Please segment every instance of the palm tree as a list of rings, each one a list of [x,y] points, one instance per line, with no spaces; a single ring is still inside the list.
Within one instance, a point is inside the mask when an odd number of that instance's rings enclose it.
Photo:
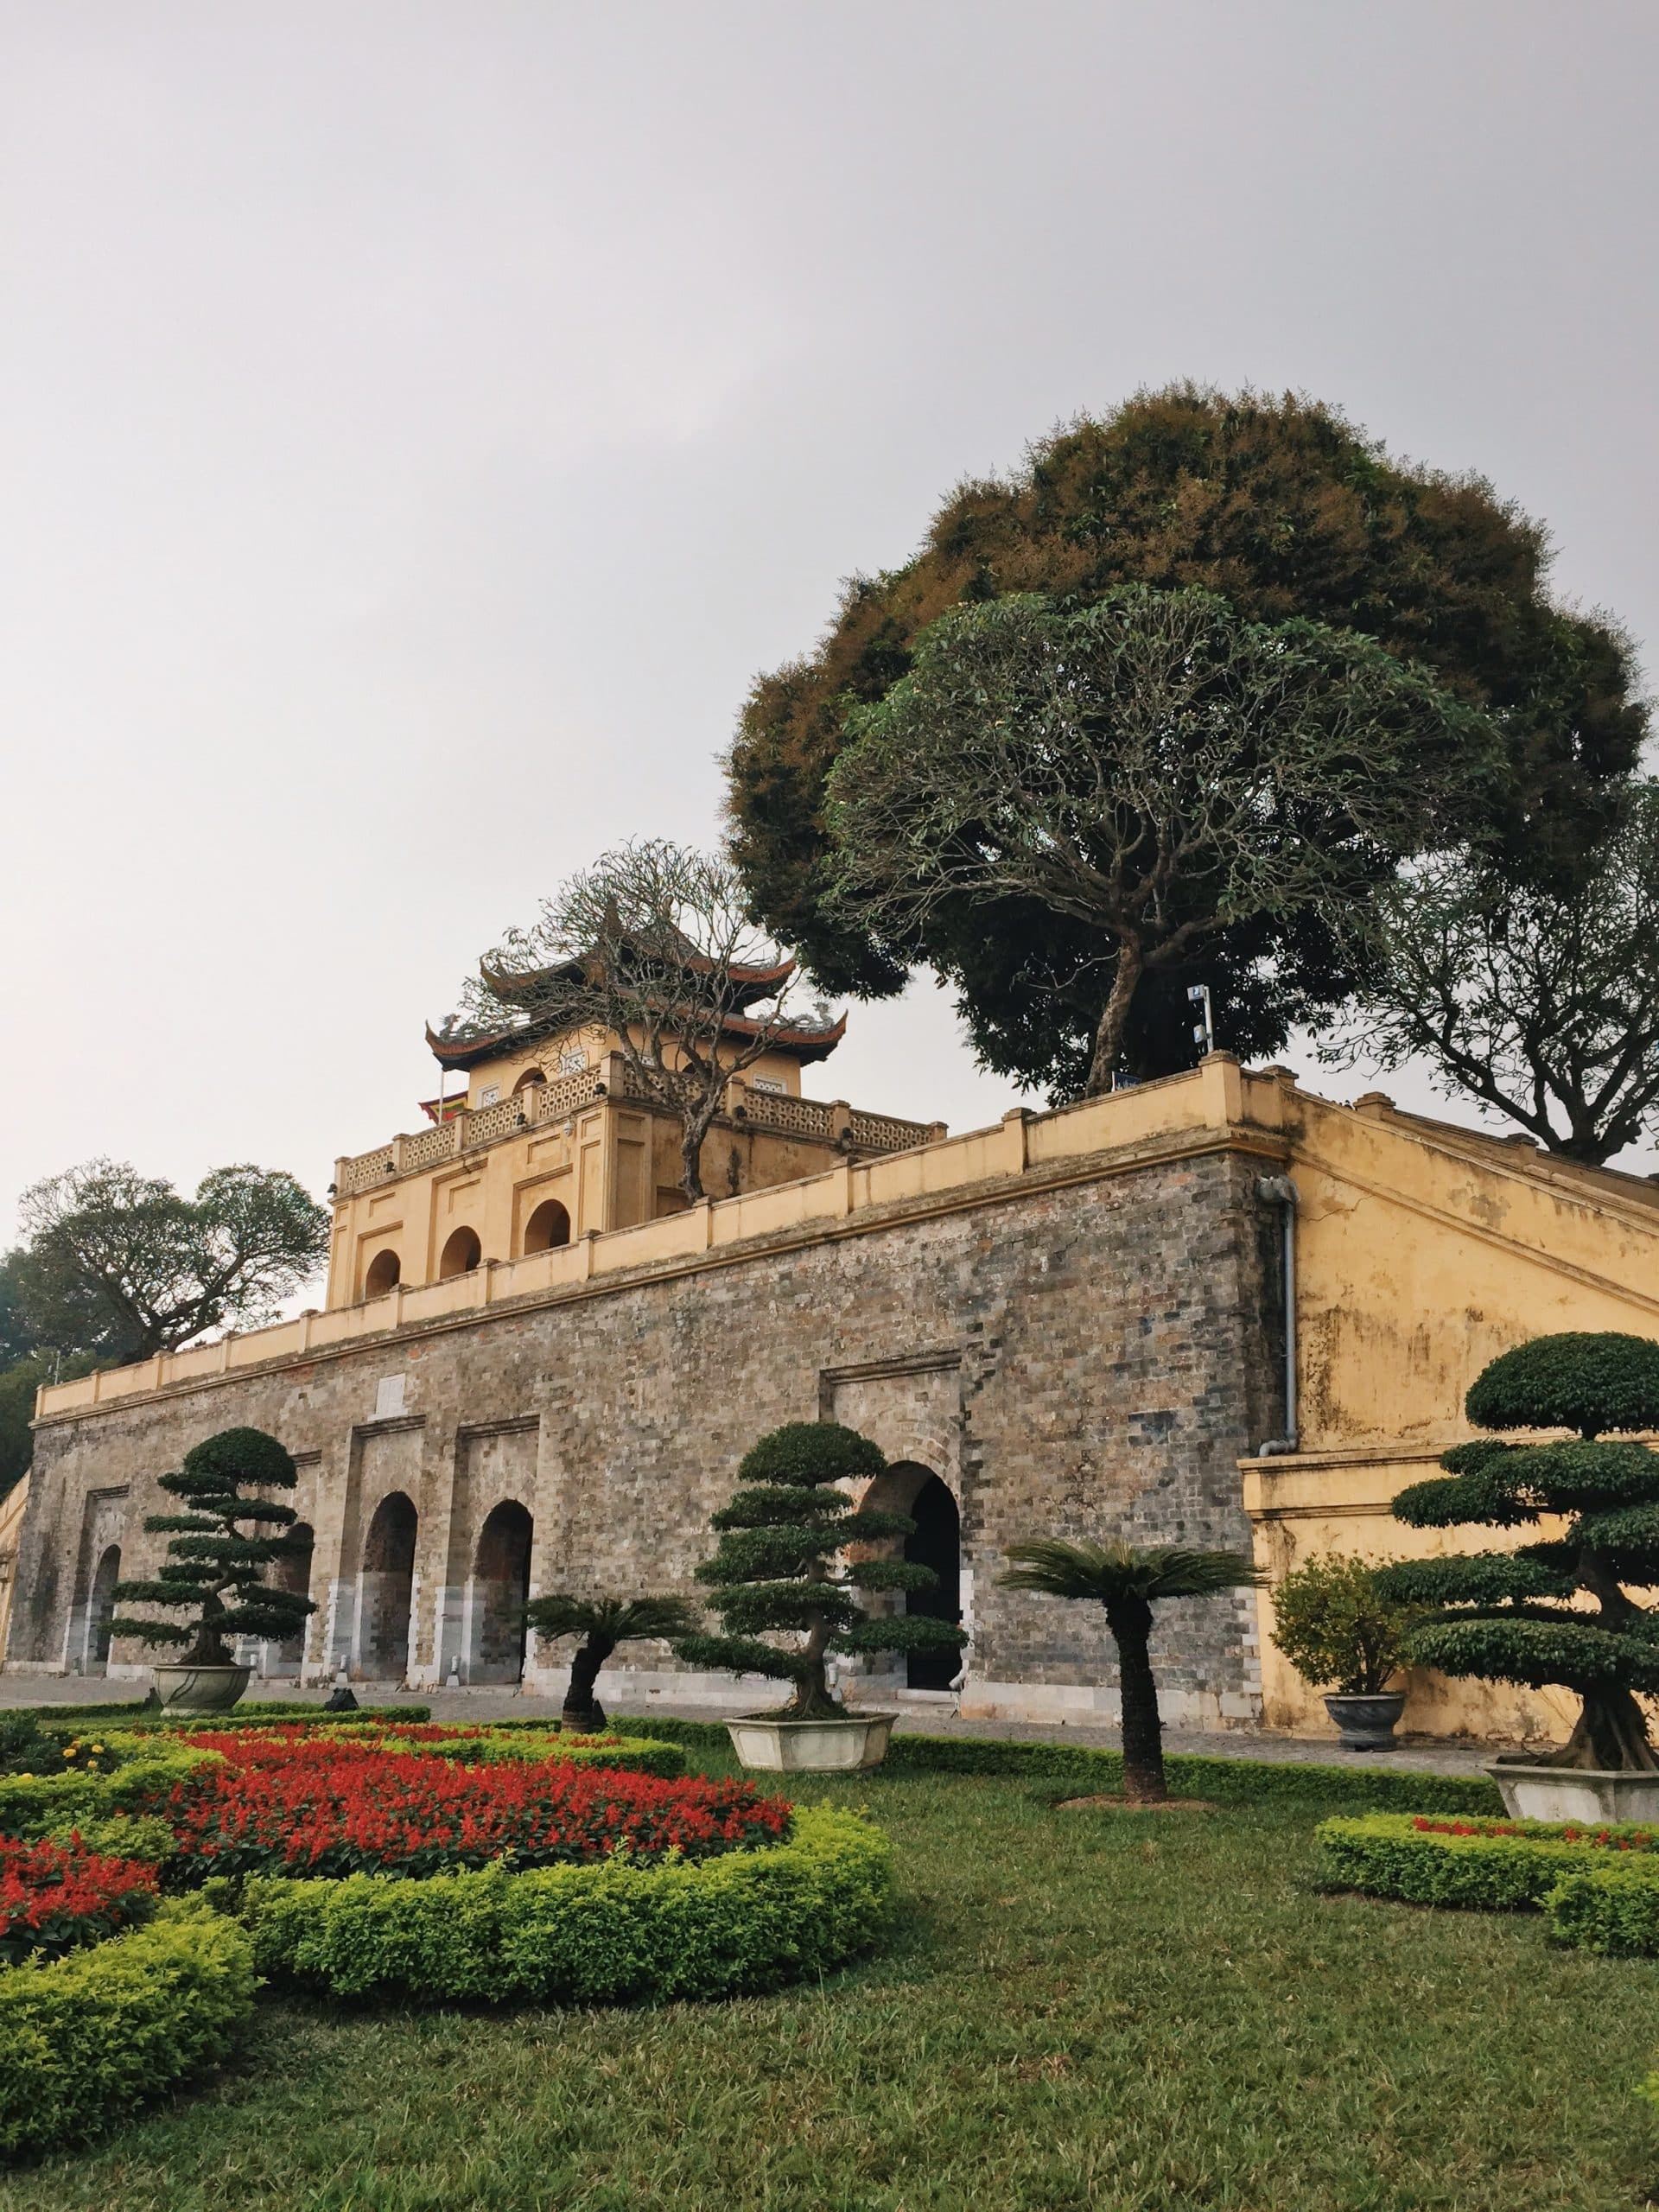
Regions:
[[[527,1621],[540,1637],[550,1642],[570,1635],[583,1638],[575,1655],[561,1715],[562,1726],[575,1733],[594,1733],[606,1727],[606,1716],[594,1694],[597,1675],[620,1642],[645,1639],[671,1639],[689,1634],[696,1626],[694,1609],[678,1598],[647,1596],[630,1600],[554,1594],[531,1600],[526,1610]]]
[[[1099,1545],[1039,1539],[1007,1548],[1014,1569],[1001,1578],[1003,1586],[1071,1599],[1091,1600],[1103,1605],[1119,1657],[1124,1796],[1132,1803],[1158,1802],[1167,1799],[1157,1689],[1148,1651],[1154,1602],[1179,1598],[1208,1596],[1230,1588],[1256,1586],[1262,1578],[1243,1554],[1164,1547],[1141,1548],[1119,1541]]]

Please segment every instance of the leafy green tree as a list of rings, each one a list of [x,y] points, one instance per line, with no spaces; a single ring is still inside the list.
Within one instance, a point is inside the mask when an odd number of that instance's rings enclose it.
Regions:
[[[1109,980],[1089,969],[1087,935],[1051,908],[1015,899],[963,916],[962,935],[946,944],[937,918],[927,946],[874,936],[834,894],[824,796],[830,768],[848,741],[847,710],[879,702],[910,670],[917,639],[951,608],[1031,591],[1081,607],[1127,583],[1215,591],[1249,620],[1275,624],[1298,617],[1365,633],[1491,715],[1501,734],[1506,774],[1489,795],[1489,815],[1515,877],[1571,868],[1605,825],[1608,789],[1636,766],[1646,723],[1632,650],[1613,623],[1560,609],[1548,597],[1547,533],[1480,480],[1402,465],[1332,409],[1292,397],[1226,396],[1187,384],[1139,395],[1104,420],[1080,420],[1034,447],[1011,477],[961,485],[936,515],[918,555],[899,569],[853,579],[823,638],[810,654],[756,681],[728,762],[733,850],[759,917],[802,956],[823,988],[880,995],[899,988],[912,964],[943,950],[977,1051],[988,1067],[1068,1095],[1082,1084]],[[1203,966],[1169,969],[1142,992],[1130,1056],[1147,1073],[1192,1064],[1187,982],[1220,980],[1225,1041],[1245,1054],[1271,1054],[1319,991],[1340,1002],[1348,973],[1328,935],[1306,914],[1293,924],[1239,923],[1203,948]]]
[[[1479,1429],[1573,1430],[1574,1440],[1519,1444],[1489,1437],[1452,1446],[1440,1460],[1446,1475],[1407,1487],[1394,1500],[1394,1516],[1410,1527],[1522,1529],[1558,1515],[1567,1523],[1563,1535],[1501,1551],[1394,1563],[1377,1571],[1378,1586],[1396,1601],[1435,1609],[1407,1638],[1407,1656],[1448,1675],[1569,1688],[1583,1700],[1576,1727],[1553,1764],[1601,1770],[1659,1770],[1637,1693],[1659,1693],[1659,1610],[1637,1603],[1629,1592],[1659,1587],[1659,1453],[1639,1441],[1603,1440],[1659,1431],[1659,1342],[1619,1333],[1570,1332],[1535,1338],[1491,1361],[1466,1394],[1466,1416]]]
[[[1027,594],[950,613],[917,639],[911,669],[879,704],[849,716],[850,744],[830,775],[825,811],[843,899],[887,940],[917,943],[945,975],[976,913],[984,931],[1009,899],[1061,916],[1086,938],[1085,971],[1107,982],[1083,1090],[1107,1090],[1125,1058],[1136,995],[1147,982],[1189,962],[1231,926],[1324,916],[1332,926],[1408,853],[1453,833],[1496,758],[1490,726],[1430,680],[1357,635],[1300,621],[1268,626],[1243,621],[1214,594],[1129,586],[1076,611]]]
[[[1326,1062],[1388,1069],[1426,1062],[1443,1090],[1470,1096],[1527,1130],[1550,1152],[1598,1166],[1659,1128],[1659,780],[1638,779],[1624,794],[1616,829],[1584,873],[1553,885],[1516,883],[1491,858],[1460,851],[1438,855],[1407,870],[1368,911],[1354,910],[1358,991],[1340,1029],[1329,1033],[1319,1051]]]
[[[560,1715],[563,1727],[578,1733],[595,1733],[606,1727],[606,1715],[595,1694],[600,1671],[621,1642],[650,1639],[671,1641],[696,1632],[695,1610],[682,1599],[649,1596],[633,1599],[588,1599],[555,1592],[531,1601],[525,1617],[538,1636],[550,1643],[572,1636],[582,1639],[573,1657],[570,1677]]]
[[[19,1210],[28,1239],[16,1273],[16,1294],[23,1321],[39,1347],[91,1355],[100,1365],[135,1361],[183,1344],[208,1330],[231,1324],[251,1327],[272,1318],[284,1299],[314,1274],[327,1255],[329,1217],[289,1174],[241,1165],[207,1174],[190,1199],[161,1179],[141,1177],[130,1166],[98,1159],[36,1185],[24,1193]]]
[[[186,1452],[181,1471],[160,1477],[160,1487],[182,1501],[185,1511],[147,1516],[144,1530],[169,1536],[164,1561],[156,1577],[123,1580],[112,1592],[117,1606],[137,1605],[184,1615],[182,1621],[117,1613],[110,1631],[160,1646],[185,1645],[182,1664],[221,1667],[233,1662],[229,1639],[241,1636],[281,1642],[296,1633],[316,1606],[309,1599],[270,1585],[267,1574],[292,1548],[284,1534],[297,1519],[294,1508],[262,1493],[296,1488],[296,1463],[279,1441],[261,1430],[242,1426],[211,1436]]]
[[[1241,1554],[1167,1547],[1139,1548],[1126,1543],[1081,1544],[1044,1539],[1009,1545],[1010,1570],[1000,1579],[1005,1587],[1101,1605],[1118,1652],[1124,1795],[1132,1803],[1160,1802],[1167,1797],[1159,1699],[1149,1650],[1154,1604],[1179,1599],[1209,1596],[1236,1587],[1255,1586],[1260,1579],[1250,1560]]]
[[[1375,1569],[1356,1555],[1330,1554],[1312,1556],[1273,1590],[1274,1624],[1271,1639],[1310,1685],[1344,1694],[1373,1695],[1384,1692],[1404,1658],[1405,1638],[1417,1615],[1413,1608],[1384,1595],[1378,1585]]]
[[[954,1624],[916,1615],[869,1618],[858,1600],[860,1592],[926,1590],[938,1583],[932,1569],[891,1557],[868,1557],[837,1567],[837,1554],[914,1533],[915,1522],[903,1513],[855,1510],[839,1484],[879,1476],[887,1464],[878,1446],[855,1431],[832,1422],[788,1423],[763,1437],[744,1457],[737,1471],[741,1488],[711,1519],[721,1539],[713,1556],[696,1570],[726,1632],[683,1637],[675,1649],[688,1663],[767,1676],[795,1684],[782,1716],[803,1719],[843,1717],[845,1708],[829,1687],[825,1663],[830,1655],[961,1649],[968,1633]],[[784,1645],[765,1640],[766,1631],[781,1632],[791,1640]]]

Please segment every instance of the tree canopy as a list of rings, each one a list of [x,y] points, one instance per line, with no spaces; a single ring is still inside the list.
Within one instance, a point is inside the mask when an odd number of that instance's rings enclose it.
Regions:
[[[1216,591],[1248,620],[1276,623],[1300,617],[1368,634],[1491,715],[1500,734],[1505,772],[1490,791],[1491,820],[1514,875],[1573,867],[1606,821],[1608,787],[1636,765],[1646,723],[1629,644],[1612,621],[1560,608],[1548,593],[1547,534],[1478,476],[1456,477],[1399,462],[1331,408],[1294,397],[1231,397],[1186,385],[1140,395],[1104,420],[1081,420],[1035,447],[1013,476],[961,485],[937,514],[915,558],[897,570],[853,578],[816,649],[755,682],[728,760],[732,849],[758,916],[800,954],[824,988],[880,995],[897,989],[920,954],[914,945],[880,940],[835,901],[824,798],[830,769],[848,741],[848,709],[879,702],[910,670],[918,638],[952,607],[1030,591],[1081,607],[1128,582]],[[955,952],[951,968],[976,1049],[988,1066],[1065,1092],[1080,1082],[1100,1005],[1080,1008],[1066,989],[1077,968],[1073,925],[1032,903],[1011,901]],[[1190,1058],[1180,976],[1148,998],[1147,1053],[1172,1067]],[[1283,1037],[1283,1010],[1246,992],[1225,1008],[1225,1039],[1243,1051],[1275,1050]],[[1293,940],[1277,956],[1317,974],[1329,947]]]
[[[311,1277],[327,1257],[330,1217],[290,1175],[245,1164],[213,1171],[188,1198],[163,1179],[142,1176],[129,1165],[99,1158],[36,1185],[24,1193],[19,1209],[26,1238],[16,1268],[15,1290],[23,1320],[39,1348],[89,1356],[101,1365],[133,1361],[181,1346],[207,1330],[232,1324],[252,1327],[273,1318],[283,1300]]]
[[[1072,610],[1033,594],[953,610],[918,639],[911,670],[878,704],[849,715],[849,744],[830,772],[825,813],[840,897],[878,940],[913,944],[939,972],[963,982],[957,949],[996,930],[998,908],[1012,900],[1065,919],[1078,935],[1074,1001],[1100,1007],[1084,1090],[1109,1089],[1131,1036],[1130,1020],[1141,986],[1210,956],[1230,926],[1256,932],[1251,977],[1259,992],[1295,1005],[1328,988],[1273,959],[1280,929],[1334,927],[1407,853],[1453,836],[1479,813],[1497,747],[1484,716],[1357,634],[1306,622],[1248,623],[1212,593],[1128,586]],[[1129,1052],[1135,1073],[1159,1073],[1157,1063]]]

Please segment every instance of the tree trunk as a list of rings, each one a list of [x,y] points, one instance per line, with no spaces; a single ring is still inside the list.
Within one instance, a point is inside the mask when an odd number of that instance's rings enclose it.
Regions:
[[[705,1196],[701,1173],[701,1147],[706,1128],[688,1122],[683,1124],[682,1153],[682,1188],[689,1201],[695,1204]]]
[[[594,1693],[599,1672],[615,1648],[613,1640],[591,1635],[578,1647],[572,1662],[570,1678],[561,1711],[562,1727],[580,1734],[599,1733],[607,1726],[606,1714]]]
[[[830,1631],[829,1623],[823,1615],[814,1616],[802,1657],[802,1670],[796,1677],[796,1694],[782,1710],[789,1718],[800,1719],[844,1719],[845,1708],[831,1694],[826,1679],[825,1662]]]
[[[1143,1599],[1128,1598],[1106,1604],[1107,1622],[1117,1648],[1120,1673],[1124,1796],[1132,1803],[1161,1802],[1167,1798],[1157,1690],[1148,1649],[1153,1617],[1151,1605]]]
[[[233,1656],[225,1639],[222,1626],[226,1610],[218,1594],[211,1592],[205,1600],[194,1637],[180,1663],[193,1666],[226,1666],[233,1663]]]
[[[1545,1763],[1567,1768],[1602,1771],[1650,1773],[1659,1771],[1659,1758],[1649,1739],[1643,1713],[1632,1692],[1616,1686],[1583,1691],[1581,1714],[1567,1745]]]
[[[1138,941],[1120,939],[1112,987],[1099,1020],[1084,1095],[1099,1096],[1111,1090],[1116,1065],[1122,1054],[1123,1036],[1135,994],[1144,970],[1143,949]]]

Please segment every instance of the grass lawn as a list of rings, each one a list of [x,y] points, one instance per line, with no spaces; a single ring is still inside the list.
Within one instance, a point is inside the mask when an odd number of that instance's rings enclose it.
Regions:
[[[1659,2117],[1630,2093],[1659,2050],[1659,1967],[1550,1949],[1539,1919],[1438,1914],[1312,1891],[1311,1809],[1281,1806],[1160,1816],[1056,1812],[1030,1785],[966,1776],[876,1777],[800,1793],[867,1803],[899,1844],[904,1910],[889,1948],[827,1984],[741,2004],[631,2012],[351,2015],[303,2003],[265,2003],[241,2057],[213,2083],[83,2154],[57,2158],[0,2182],[0,2205],[15,2212],[977,2212],[1239,2208],[1239,2212],[1630,2212],[1659,2181]]]

